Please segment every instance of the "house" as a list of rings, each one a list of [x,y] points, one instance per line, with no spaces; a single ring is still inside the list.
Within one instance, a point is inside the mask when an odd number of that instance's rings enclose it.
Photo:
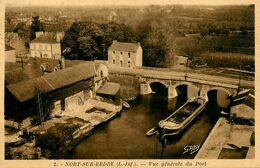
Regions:
[[[25,40],[23,38],[19,37],[18,33],[14,33],[6,32],[5,35],[5,44],[6,44],[14,48],[15,49],[15,53],[16,57],[24,57],[28,52],[28,48],[26,48],[25,44]]]
[[[18,122],[20,122],[29,117],[36,116],[39,110],[38,105],[41,104],[44,113],[48,113],[51,115],[71,110],[79,107],[85,104],[86,100],[96,95],[96,91],[100,89],[101,96],[113,99],[113,101],[119,102],[118,93],[120,86],[114,84],[115,88],[108,92],[106,91],[112,84],[106,84],[108,79],[108,70],[105,61],[95,61],[63,60],[65,59],[58,60],[43,58],[30,58],[29,62],[21,68],[21,63],[7,63],[5,70],[5,120],[13,119]],[[60,68],[49,73],[47,73],[41,69],[43,65],[47,66],[46,69],[53,69],[53,67],[58,67]],[[39,99],[40,96],[41,102]]]
[[[96,90],[101,86],[107,81],[108,81],[108,74],[107,61],[99,60],[95,60],[94,63],[96,71],[96,75],[97,73],[95,80],[95,86]]]
[[[39,110],[39,106],[43,107],[42,108],[42,112],[46,114],[49,113],[54,113],[58,111],[65,111],[69,107],[75,107],[83,105],[86,100],[91,97],[95,91],[95,83],[94,79],[96,75],[95,67],[93,62],[85,62],[68,68],[31,79],[21,81],[16,83],[10,84],[6,86],[5,99],[5,119],[15,119],[15,121],[20,122],[24,119],[30,116],[36,115]]]
[[[31,57],[50,58],[56,59],[60,59],[61,57],[61,46],[60,41],[61,41],[63,37],[63,33],[56,33],[44,32],[36,32],[36,39],[32,40],[29,44]]]
[[[108,49],[108,64],[113,66],[122,67],[134,68],[135,67],[141,67],[142,65],[142,48],[140,44],[141,43],[130,43],[114,41],[113,42],[109,48]]]
[[[116,12],[115,11],[111,11],[108,16],[108,21],[111,21],[109,22],[114,21],[118,20],[118,16]]]
[[[5,62],[16,62],[15,49],[14,48],[7,45],[5,45]]]

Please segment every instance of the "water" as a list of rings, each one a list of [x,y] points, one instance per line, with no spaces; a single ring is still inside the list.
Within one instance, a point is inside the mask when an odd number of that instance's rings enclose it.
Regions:
[[[162,145],[160,144],[156,135],[151,137],[146,137],[146,132],[156,125],[160,120],[165,118],[169,115],[179,106],[184,103],[180,98],[176,98],[169,101],[166,96],[152,95],[139,96],[135,101],[130,102],[131,108],[122,112],[121,116],[114,119],[105,125],[97,129],[93,135],[79,143],[73,152],[71,158],[76,159],[152,159],[161,158],[170,159],[187,158],[189,159],[194,158],[197,152],[190,154],[189,152],[183,154],[185,146],[196,145],[201,146],[216,122],[216,118],[212,120],[207,114],[214,112],[209,108],[201,113],[183,133],[177,137],[174,137],[172,141],[168,141],[168,145],[162,151]]]

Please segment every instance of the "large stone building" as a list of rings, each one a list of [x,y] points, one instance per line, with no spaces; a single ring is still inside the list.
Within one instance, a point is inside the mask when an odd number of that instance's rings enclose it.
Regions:
[[[56,59],[60,59],[61,55],[61,46],[60,41],[63,37],[63,35],[62,33],[58,33],[54,34],[54,33],[41,32],[37,32],[36,35],[36,39],[32,40],[29,45],[30,45],[30,51],[31,57],[50,58]]]
[[[142,49],[140,43],[129,43],[123,42],[113,41],[112,45],[108,48],[108,64],[111,65],[121,67],[126,67],[130,68],[137,67],[141,67],[142,65]]]
[[[5,119],[12,118],[18,122],[30,116],[35,115],[37,111],[39,111],[38,107],[40,102],[43,112],[48,112],[65,111],[66,108],[78,106],[83,103],[89,98],[90,98],[95,90],[95,78],[96,74],[95,67],[93,62],[86,62],[65,69],[44,75],[34,78],[6,85],[5,100]],[[40,93],[41,101],[37,97]]]
[[[104,92],[104,87],[110,86],[111,84],[107,82],[108,72],[105,62],[82,61],[78,60],[57,60],[45,58],[30,58],[29,62],[21,67],[21,63],[15,62],[14,63],[10,62],[6,63],[5,68],[5,119],[20,122],[28,117],[34,116],[38,110],[37,107],[37,97],[39,92],[41,96],[43,109],[51,115],[67,111],[77,107],[77,108],[84,105],[88,99],[95,95],[97,90],[103,95],[110,94],[115,94],[110,92]],[[53,67],[60,67],[58,70],[47,73],[41,69],[43,64],[49,66],[45,68],[53,69]]]

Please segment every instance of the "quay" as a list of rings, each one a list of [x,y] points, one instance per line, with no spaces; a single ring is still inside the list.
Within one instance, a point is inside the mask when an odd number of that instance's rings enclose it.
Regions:
[[[195,159],[254,159],[255,155],[255,141],[254,132],[255,128],[254,123],[254,116],[255,114],[254,109],[254,105],[250,104],[250,102],[254,102],[254,96],[249,93],[244,103],[236,105],[231,107],[231,111],[230,118],[220,117],[199,151],[195,157]]]
[[[72,129],[76,127],[71,133],[71,135],[67,135],[73,137],[69,142],[68,147],[66,153],[73,149],[81,140],[91,135],[95,131],[95,127],[108,121],[114,117],[121,112],[122,108],[122,104],[118,105],[115,105],[111,103],[104,102],[100,100],[94,99],[90,99],[85,103],[86,105],[81,107],[77,109],[77,114],[75,111],[71,110],[66,111],[60,114],[55,115],[54,117],[42,123],[44,126],[42,129],[39,124],[26,130],[33,135],[41,135],[44,131],[44,134],[49,133],[50,136],[50,130],[52,130],[61,126]],[[22,141],[21,144],[23,145],[11,145],[10,151],[10,155],[13,157],[27,159],[45,159],[44,153],[46,153],[46,149],[42,149],[35,146],[35,138],[31,141],[25,141],[19,137],[19,133],[17,132],[13,134],[6,135],[7,139],[6,140],[10,145],[13,142]],[[51,152],[56,152],[54,151],[48,151]]]

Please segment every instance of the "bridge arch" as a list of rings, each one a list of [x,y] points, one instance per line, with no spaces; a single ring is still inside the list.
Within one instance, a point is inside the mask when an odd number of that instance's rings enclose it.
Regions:
[[[194,97],[199,96],[199,93],[200,89],[192,83],[184,81],[180,82],[179,82],[174,85],[173,86],[176,91],[178,87],[182,85],[186,85],[187,87],[187,98],[191,98]]]
[[[233,97],[233,93],[232,93],[227,89],[219,87],[215,87],[211,88],[207,91],[205,96],[206,96],[210,103],[212,101],[210,97],[209,97],[210,92],[215,91],[216,91],[216,94],[214,98],[218,106],[222,108],[226,108],[230,105],[231,101],[230,98]]]
[[[227,89],[220,87],[214,87],[210,88],[207,92],[207,93],[214,90],[221,91],[225,92],[228,96],[232,96],[233,94]]]
[[[154,82],[150,82],[149,85],[151,89],[152,93],[154,93],[162,95],[168,95],[168,85],[162,81],[152,81]]]
[[[168,84],[166,82],[159,80],[155,80],[148,83],[151,87],[151,84],[155,83],[159,83],[163,85],[167,88],[168,88]]]

